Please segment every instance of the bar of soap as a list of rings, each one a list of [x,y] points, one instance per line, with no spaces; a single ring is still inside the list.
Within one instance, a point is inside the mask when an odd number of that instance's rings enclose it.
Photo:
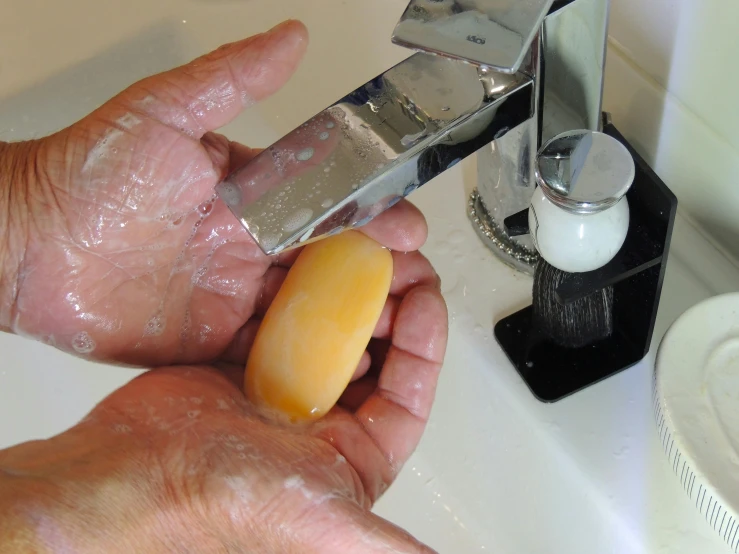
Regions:
[[[392,253],[376,242],[358,231],[347,231],[305,246],[295,262],[263,319],[247,362],[244,385],[247,398],[258,407],[294,422],[318,419],[330,411],[346,388],[370,340],[387,298],[393,275]]]

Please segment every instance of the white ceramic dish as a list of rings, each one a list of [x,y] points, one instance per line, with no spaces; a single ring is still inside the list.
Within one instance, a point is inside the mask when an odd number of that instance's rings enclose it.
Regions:
[[[659,436],[673,470],[690,500],[706,521],[735,552],[739,551],[739,292],[712,297],[698,304],[683,314],[668,331],[660,347],[654,374],[654,407]]]

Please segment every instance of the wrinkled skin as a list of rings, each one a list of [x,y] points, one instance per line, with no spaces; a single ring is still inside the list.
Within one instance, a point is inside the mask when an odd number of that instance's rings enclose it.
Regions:
[[[418,443],[428,417],[446,344],[447,316],[436,273],[417,250],[426,238],[425,219],[410,203],[400,202],[362,230],[394,251],[395,274],[390,294],[372,342],[340,404],[323,421],[303,427],[282,427],[257,417],[242,393],[244,363],[259,322],[297,253],[266,258],[220,201],[212,201],[215,183],[257,153],[214,133],[246,107],[279,89],[293,73],[308,44],[306,30],[300,23],[288,22],[267,33],[224,47],[192,63],[137,83],[73,126],[45,139],[0,147],[0,160],[10,178],[0,199],[4,242],[0,248],[0,328],[41,340],[88,359],[156,367],[103,400],[84,421],[59,436],[0,450],[0,550],[99,552],[430,552],[407,534],[367,511],[397,474]]]

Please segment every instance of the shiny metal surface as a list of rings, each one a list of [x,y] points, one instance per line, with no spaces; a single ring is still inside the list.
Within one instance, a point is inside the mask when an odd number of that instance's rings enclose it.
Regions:
[[[586,214],[600,212],[613,206],[621,200],[633,183],[635,175],[635,164],[631,155],[621,142],[603,133],[584,130],[576,130],[563,133],[547,142],[538,154],[535,173],[537,182],[545,196],[558,206],[570,212]]]
[[[610,0],[573,0],[561,8],[549,14],[544,21],[541,34],[541,70],[536,76],[541,90],[540,111],[542,115],[539,147],[560,133],[575,129],[601,130],[602,98]]]
[[[542,144],[560,133],[573,129],[600,130],[601,126],[602,94],[609,8],[610,0],[572,0],[568,2],[557,1],[543,22],[540,33],[532,43],[527,69],[535,83],[535,104],[532,108],[532,118],[522,125],[527,129],[512,131],[494,143],[480,150],[477,158],[479,199],[477,205],[481,207],[471,219],[474,227],[480,229],[479,221],[495,234],[495,243],[485,241],[494,253],[505,262],[532,275],[536,256],[530,236],[510,237],[505,233],[503,222],[505,218],[527,208],[535,187],[534,170],[535,157]]]
[[[533,83],[529,77],[521,73],[511,75],[479,70],[474,66],[431,54],[418,53],[352,92],[281,139],[250,162],[227,177],[215,190],[266,254],[271,254],[364,224],[426,182],[531,117]]]
[[[264,251],[270,254],[366,223],[399,200],[472,153],[478,152],[478,185],[469,218],[480,236],[496,255],[521,271],[532,273],[537,255],[530,236],[508,237],[502,220],[528,207],[535,185],[534,166],[538,149],[548,139],[570,129],[599,130],[609,0],[413,0],[395,30],[394,42],[423,50],[354,91],[301,126],[228,177],[216,190]]]
[[[502,73],[512,73],[518,70],[532,42],[554,0],[411,0],[393,34],[393,42],[404,46],[488,66]]]

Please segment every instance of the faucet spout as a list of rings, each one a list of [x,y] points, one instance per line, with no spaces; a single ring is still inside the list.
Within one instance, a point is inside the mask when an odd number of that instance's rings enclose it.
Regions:
[[[215,190],[266,254],[274,254],[368,222],[398,201],[460,161],[534,116],[534,89],[532,77],[523,72],[502,73],[449,58],[425,53],[417,53],[352,92],[288,134],[248,163],[230,174]]]

